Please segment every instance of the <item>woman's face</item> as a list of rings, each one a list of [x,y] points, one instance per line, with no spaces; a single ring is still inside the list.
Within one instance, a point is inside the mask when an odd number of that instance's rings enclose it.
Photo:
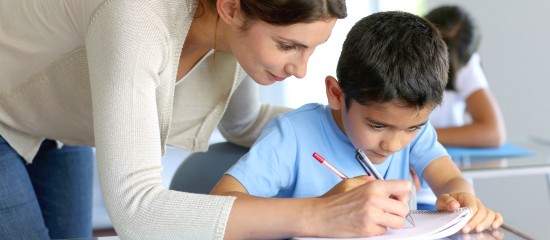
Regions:
[[[285,26],[280,26],[272,25],[262,21],[257,21],[251,24],[250,28],[244,31],[240,30],[236,32],[231,40],[230,47],[239,62],[248,75],[258,83],[264,85],[268,85],[278,81],[282,81],[288,77],[293,76],[301,79],[305,76],[307,69],[307,63],[310,56],[319,45],[327,41],[336,22],[336,17],[327,21],[318,21],[310,23],[301,23]]]

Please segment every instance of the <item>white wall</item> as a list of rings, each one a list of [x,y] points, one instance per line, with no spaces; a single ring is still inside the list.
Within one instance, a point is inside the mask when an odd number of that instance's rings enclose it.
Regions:
[[[482,40],[480,50],[484,67],[491,88],[500,106],[504,116],[508,138],[511,140],[524,138],[530,136],[535,136],[550,140],[550,100],[544,96],[550,91],[549,71],[550,63],[548,59],[550,55],[550,31],[548,11],[550,7],[550,2],[546,1],[532,0],[517,1],[509,0],[425,0],[429,9],[442,4],[459,4],[470,12],[476,19],[482,30]]]

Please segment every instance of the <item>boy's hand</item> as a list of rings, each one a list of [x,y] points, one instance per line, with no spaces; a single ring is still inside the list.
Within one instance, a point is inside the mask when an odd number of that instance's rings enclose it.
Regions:
[[[474,214],[470,221],[466,224],[462,230],[465,234],[473,230],[477,232],[481,232],[490,227],[496,229],[500,227],[503,223],[503,219],[500,213],[494,211],[490,209],[485,207],[478,198],[473,195],[469,193],[463,192],[456,192],[458,193],[443,194],[438,197],[436,204],[436,208],[439,210],[454,211],[461,207],[470,207]]]
[[[351,190],[372,180],[375,180],[375,178],[371,176],[366,175],[363,175],[352,178],[344,179],[327,192],[320,197],[326,197],[334,195]]]

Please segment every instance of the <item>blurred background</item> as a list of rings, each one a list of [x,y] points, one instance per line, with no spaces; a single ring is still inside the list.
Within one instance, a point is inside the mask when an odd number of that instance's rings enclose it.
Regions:
[[[335,75],[335,68],[343,40],[351,27],[357,20],[371,13],[379,11],[398,10],[424,15],[428,10],[444,4],[453,4],[462,6],[476,19],[482,33],[482,38],[479,52],[481,56],[484,69],[491,88],[500,106],[505,119],[507,135],[509,139],[523,138],[528,136],[544,139],[550,143],[550,101],[545,97],[550,89],[550,82],[548,70],[550,70],[550,47],[547,41],[550,37],[550,29],[547,11],[550,7],[550,2],[531,0],[522,1],[500,0],[486,0],[482,1],[468,0],[425,0],[421,1],[407,0],[382,0],[376,1],[348,0],[348,17],[338,22],[328,42],[317,49],[309,62],[307,76],[303,79],[289,79],[284,82],[261,88],[265,101],[294,107],[298,107],[309,102],[327,103],[324,93],[324,76]]]

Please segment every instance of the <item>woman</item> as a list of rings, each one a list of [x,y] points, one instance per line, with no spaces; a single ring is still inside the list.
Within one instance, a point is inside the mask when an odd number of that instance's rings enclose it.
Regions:
[[[442,105],[434,110],[429,121],[436,127],[439,140],[442,144],[467,147],[497,147],[503,144],[505,140],[505,130],[504,121],[497,103],[488,87],[487,81],[482,68],[479,54],[477,53],[481,37],[479,29],[475,22],[465,10],[458,6],[441,6],[429,12],[425,17],[439,28],[448,47],[450,66],[449,78]],[[465,123],[465,112],[469,113],[471,121]]]
[[[255,0],[135,1],[125,0],[89,1],[8,1],[1,4],[0,69],[3,77],[0,93],[0,134],[5,141],[2,145],[0,160],[8,163],[4,170],[24,167],[24,162],[31,163],[43,139],[54,139],[67,144],[95,145],[98,170],[105,203],[115,229],[120,237],[141,239],[158,238],[199,239],[245,238],[280,238],[303,235],[322,236],[353,236],[379,234],[389,226],[400,224],[407,212],[406,194],[410,189],[405,181],[372,181],[352,191],[320,199],[244,199],[227,196],[212,196],[169,191],[161,183],[161,157],[167,143],[193,151],[206,151],[212,130],[217,126],[229,141],[243,145],[250,145],[270,118],[287,109],[259,104],[254,83],[268,85],[293,75],[300,78],[304,76],[308,59],[316,47],[327,40],[337,19],[347,16],[344,0],[259,1]],[[17,222],[1,214],[2,224],[9,225],[1,230],[0,238],[46,239],[47,228],[33,218],[15,214]],[[2,187],[3,198],[17,201],[10,208],[12,212],[30,211],[39,214],[46,210],[24,204],[17,195]],[[30,177],[22,174],[9,178],[1,174],[0,181],[9,186],[15,181],[26,182]],[[44,169],[54,176],[74,171],[70,169]],[[71,195],[57,201],[62,203],[71,200]],[[61,238],[87,236],[55,236]]]

